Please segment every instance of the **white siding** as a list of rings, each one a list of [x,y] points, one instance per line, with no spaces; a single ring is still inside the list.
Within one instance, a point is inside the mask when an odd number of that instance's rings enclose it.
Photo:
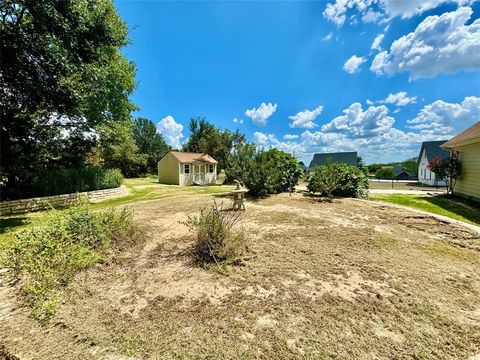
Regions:
[[[216,183],[217,178],[216,169],[216,165],[214,165],[213,173],[209,173],[208,168],[208,164],[200,163],[190,163],[190,173],[185,175],[184,170],[184,164],[181,165],[180,178],[180,185],[193,185],[194,181],[203,182],[212,185]]]
[[[446,184],[443,180],[437,179],[435,173],[432,172],[428,167],[428,163],[429,161],[426,155],[425,150],[423,150],[419,164],[418,169],[418,181],[423,184],[433,186],[446,186]]]

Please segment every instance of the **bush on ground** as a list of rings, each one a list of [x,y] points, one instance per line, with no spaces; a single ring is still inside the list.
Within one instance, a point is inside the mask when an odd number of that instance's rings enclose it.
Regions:
[[[103,189],[114,188],[120,186],[123,178],[119,169],[105,169],[98,167],[82,167],[73,169],[69,168],[64,168],[52,169],[37,174],[33,182],[30,196],[46,196],[69,193],[90,191]]]
[[[261,151],[257,153],[254,159],[250,161],[249,166],[244,175],[242,180],[251,194],[258,196],[270,194],[275,194],[283,192],[293,191],[303,173],[303,170],[297,160],[291,155],[275,148],[272,148],[266,151]]]
[[[81,206],[62,211],[52,211],[46,215],[46,219],[41,226],[17,233],[15,241],[10,245],[2,255],[2,264],[11,269],[20,281],[22,294],[26,304],[32,308],[32,316],[43,322],[48,321],[54,313],[60,291],[67,286],[78,272],[100,261],[105,255],[107,249],[113,246],[121,246],[136,240],[140,232],[133,220],[131,213],[125,210],[119,211],[112,210],[100,212],[94,212],[87,206]]]
[[[183,223],[196,233],[195,256],[200,263],[205,264],[216,263],[223,272],[224,266],[238,263],[245,250],[245,243],[243,230],[234,229],[240,220],[240,212],[231,211],[223,209],[223,204],[217,204],[216,202],[211,206],[207,206],[203,208],[198,216],[189,216],[187,221]]]
[[[368,178],[363,170],[355,166],[330,162],[329,162],[325,165],[316,167],[310,175],[307,187],[308,190],[313,193],[320,193],[320,195],[329,197],[333,196],[350,197],[364,197],[368,194],[369,182]]]

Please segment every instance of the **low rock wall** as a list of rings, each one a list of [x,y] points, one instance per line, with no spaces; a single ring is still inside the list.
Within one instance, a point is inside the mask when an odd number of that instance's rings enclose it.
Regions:
[[[0,215],[8,215],[25,213],[35,211],[44,210],[52,208],[62,208],[80,204],[83,201],[94,203],[100,201],[110,198],[122,196],[128,194],[128,188],[124,185],[119,186],[121,187],[116,188],[66,194],[56,195],[44,197],[39,197],[9,201],[4,201],[0,202]]]

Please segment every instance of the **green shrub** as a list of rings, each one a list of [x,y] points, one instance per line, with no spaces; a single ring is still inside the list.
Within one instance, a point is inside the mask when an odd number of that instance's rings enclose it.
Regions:
[[[97,167],[83,167],[77,169],[61,168],[53,169],[39,173],[34,180],[30,196],[45,196],[69,193],[90,191],[103,189],[114,188],[120,186],[123,178],[119,169],[105,169]]]
[[[235,227],[240,220],[240,212],[225,210],[222,204],[218,205],[215,201],[212,206],[207,206],[203,208],[198,216],[189,216],[187,221],[183,223],[196,233],[195,255],[198,261],[205,264],[216,263],[222,272],[224,270],[223,266],[238,263],[245,250],[245,243],[243,230],[236,230]]]
[[[330,162],[325,165],[316,167],[310,175],[307,187],[308,190],[313,193],[319,193],[324,196],[359,197],[364,197],[368,194],[369,182],[368,178],[363,170],[355,166]]]
[[[303,173],[303,170],[297,160],[291,155],[275,148],[272,148],[266,151],[261,151],[257,153],[254,159],[250,162],[242,180],[249,191],[251,195],[260,195],[275,194],[283,192],[293,191]]]
[[[119,212],[114,210],[99,212],[93,212],[86,205],[63,211],[53,211],[48,214],[42,225],[37,227],[17,233],[15,241],[10,245],[2,255],[2,262],[4,266],[11,268],[16,276],[20,279],[21,291],[26,304],[31,307],[33,317],[41,321],[48,321],[54,313],[58,296],[62,288],[66,287],[78,272],[100,261],[104,256],[107,249],[113,245],[120,246],[135,240],[138,236],[139,230],[133,221],[131,213],[125,210]]]
[[[227,159],[225,171],[225,183],[232,183],[236,180],[241,180],[239,181],[245,182],[245,176],[251,167],[257,153],[256,145],[250,143],[244,142],[240,142],[233,147],[233,151],[229,154]]]

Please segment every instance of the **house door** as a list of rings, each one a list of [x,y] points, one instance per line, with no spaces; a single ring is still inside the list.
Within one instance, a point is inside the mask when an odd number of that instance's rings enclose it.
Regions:
[[[194,165],[193,168],[193,180],[196,181],[205,181],[205,176],[204,165]]]

